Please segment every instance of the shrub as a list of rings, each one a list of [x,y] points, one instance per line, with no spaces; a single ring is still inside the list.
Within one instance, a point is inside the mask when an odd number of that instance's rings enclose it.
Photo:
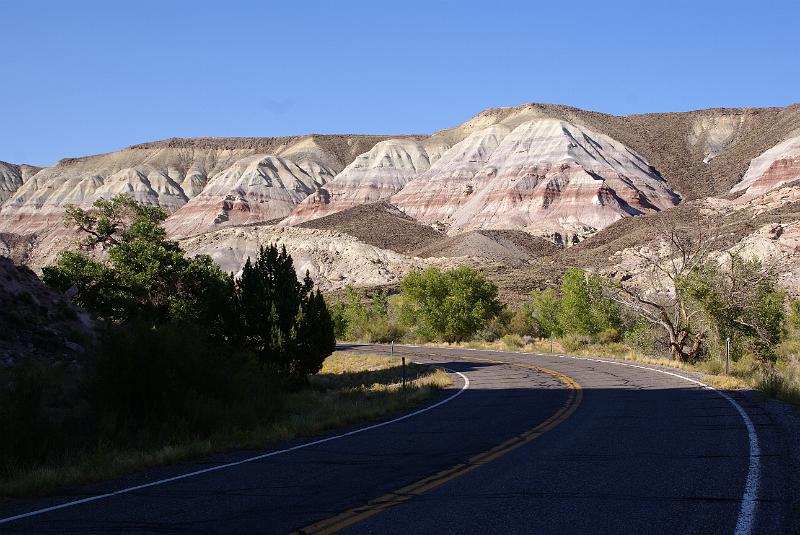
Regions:
[[[595,338],[595,342],[601,344],[607,344],[616,343],[621,340],[621,336],[620,332],[617,328],[609,327],[597,333]]]
[[[593,342],[591,337],[587,335],[578,335],[572,334],[566,336],[561,339],[561,343],[565,350],[569,352],[575,352],[584,349]]]
[[[404,297],[400,311],[403,322],[407,325],[414,325],[418,335],[424,338],[443,340],[447,342],[458,342],[469,338],[502,310],[497,297],[497,287],[472,268],[462,267],[444,272],[432,266],[421,273],[411,273],[401,283]]]
[[[534,290],[531,294],[530,311],[532,320],[536,325],[538,330],[535,334],[543,338],[557,337],[562,335],[559,319],[561,303],[554,289],[550,288],[541,291]]]
[[[501,342],[507,347],[513,349],[519,349],[525,345],[521,336],[517,334],[507,334],[501,338]]]
[[[623,336],[623,340],[626,345],[632,349],[648,354],[654,350],[655,338],[652,325],[645,318],[641,317],[634,323],[632,328],[625,332]]]
[[[510,333],[516,334],[522,336],[537,336],[540,331],[539,323],[534,316],[534,306],[530,303],[526,303],[513,312],[508,323],[508,329]]]
[[[390,317],[390,306],[387,292],[380,290],[374,292],[369,302],[365,302],[360,293],[350,286],[345,289],[345,296],[343,300],[333,305],[332,310],[337,338],[352,341],[375,342],[389,342],[393,340],[400,340],[405,334],[405,328],[399,324],[395,317]]]
[[[334,324],[320,291],[313,292],[313,282],[307,273],[303,283],[298,282],[292,258],[283,246],[280,250],[274,245],[261,247],[254,263],[248,258],[242,271],[241,279],[236,281],[233,303],[235,321],[230,323],[227,329],[240,346],[248,349],[263,362],[270,362],[280,369],[294,382],[305,382],[308,374],[317,373],[326,357],[335,350]]]

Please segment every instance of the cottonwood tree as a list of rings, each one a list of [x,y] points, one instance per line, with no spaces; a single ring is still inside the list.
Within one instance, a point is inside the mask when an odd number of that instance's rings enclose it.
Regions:
[[[650,223],[649,228],[656,239],[653,246],[637,250],[633,253],[641,265],[641,275],[637,284],[630,277],[623,277],[617,283],[614,299],[626,307],[638,313],[652,324],[660,326],[665,333],[671,356],[675,361],[688,362],[698,359],[704,348],[704,343],[710,327],[705,311],[687,293],[684,281],[708,262],[711,242],[706,229],[710,223],[701,216],[696,216],[680,222],[671,214],[661,214]]]
[[[746,259],[736,252],[730,252],[724,260],[719,262],[712,260],[701,266],[680,282],[685,294],[705,312],[707,318],[711,322],[720,342],[731,337],[735,358],[745,350],[765,364],[773,363],[777,358],[776,347],[784,336],[784,311],[785,293],[776,288],[772,271],[757,259]]]
[[[593,335],[604,331],[617,330],[620,326],[619,304],[606,296],[606,281],[599,276],[589,274],[582,270],[575,268],[570,268],[562,275],[561,290],[561,296],[557,315],[560,332],[564,334],[583,335]]]
[[[80,244],[82,248],[89,249],[99,245],[105,247],[118,245],[133,233],[136,238],[144,238],[152,240],[162,240],[166,238],[166,232],[160,225],[168,215],[166,210],[157,206],[149,206],[137,201],[128,192],[117,195],[110,199],[99,199],[94,202],[91,210],[85,210],[72,204],[65,205],[64,226],[84,234]]]
[[[444,272],[437,268],[431,267],[419,273],[412,273],[405,277],[401,283],[402,290],[400,306],[400,317],[407,325],[415,325],[420,335],[426,338],[443,340],[449,343],[462,341],[470,337],[501,311],[502,307],[497,298],[498,288],[472,268],[464,266]]]
[[[89,211],[71,205],[66,210],[65,225],[83,234],[82,251],[65,250],[54,265],[43,268],[43,279],[46,284],[62,291],[77,289],[74,301],[98,317],[115,324],[123,324],[133,319],[148,321],[152,326],[177,321],[203,325],[208,333],[223,336],[221,312],[226,308],[230,292],[231,278],[220,270],[207,255],[187,256],[177,243],[168,239],[161,224],[168,214],[161,207],[143,205],[127,194],[120,194],[111,199],[98,199]],[[106,257],[102,262],[84,250],[102,247]]]

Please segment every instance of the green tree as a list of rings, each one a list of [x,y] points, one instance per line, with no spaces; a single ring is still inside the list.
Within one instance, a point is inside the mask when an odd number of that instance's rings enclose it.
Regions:
[[[254,263],[248,257],[240,278],[235,283],[235,298],[237,314],[238,341],[254,352],[261,361],[274,364],[297,383],[305,382],[307,375],[318,372],[324,359],[335,350],[334,324],[320,291],[313,292],[313,283],[307,273],[303,283],[298,282],[292,259],[283,246],[280,250],[274,245],[261,247]]]
[[[621,316],[619,304],[606,295],[610,292],[609,284],[607,280],[597,275],[590,275],[587,280],[587,285],[589,296],[591,311],[591,322],[593,334],[614,331],[618,332],[621,327]]]
[[[560,309],[561,304],[558,296],[556,292],[553,288],[548,288],[542,291],[536,290],[532,291],[530,308],[532,317],[538,326],[538,336],[545,338],[560,336],[563,334],[559,323]]]
[[[787,318],[787,326],[793,331],[797,334],[800,330],[800,299],[795,298],[790,302],[789,307],[789,312]]]
[[[490,319],[498,314],[502,307],[497,298],[497,287],[472,268],[462,267],[444,272],[434,266],[422,272],[409,274],[401,283],[403,295],[400,313],[404,322],[416,326],[420,335],[432,339],[440,339],[450,343],[461,341],[471,336]]]
[[[570,268],[563,274],[561,284],[561,299],[558,316],[559,327],[561,332],[568,335],[586,335],[593,334],[596,330],[593,324],[591,301],[591,296],[586,274],[582,270],[575,268]]]
[[[201,322],[216,334],[221,334],[221,312],[227,304],[231,293],[231,279],[216,266],[209,256],[186,257],[176,242],[168,240],[161,224],[168,214],[161,208],[142,205],[125,193],[110,200],[99,199],[91,212],[72,206],[68,207],[65,223],[87,236],[80,242],[83,249],[101,247],[107,251],[108,262],[99,262],[85,252],[67,251],[61,254],[56,264],[43,268],[43,279],[48,285],[63,291],[76,288],[75,302],[100,318],[119,324],[138,318],[156,324],[172,321]]]
[[[363,296],[351,286],[346,286],[344,298],[332,306],[332,313],[337,337],[351,341],[386,342],[399,338],[400,334],[389,317],[389,311],[388,292],[379,289],[373,292],[369,302],[366,302]]]
[[[705,314],[721,342],[727,337],[731,337],[735,355],[740,351],[748,351],[765,363],[774,363],[777,357],[776,348],[784,336],[784,310],[785,294],[776,288],[771,274],[765,271],[758,259],[746,260],[736,254],[729,254],[729,265],[722,267],[715,261],[706,262],[680,281],[680,286],[689,298],[693,300]]]

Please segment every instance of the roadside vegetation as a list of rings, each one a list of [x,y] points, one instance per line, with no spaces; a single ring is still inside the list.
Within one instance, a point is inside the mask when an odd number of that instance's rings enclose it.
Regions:
[[[720,388],[750,387],[800,406],[800,300],[792,300],[776,287],[774,274],[756,260],[743,258],[734,251],[721,256],[711,254],[700,223],[685,227],[656,228],[667,252],[638,252],[645,276],[635,285],[629,279],[612,280],[574,268],[565,270],[558,286],[534,291],[522,305],[512,310],[498,302],[496,287],[466,266],[446,273],[434,268],[407,276],[394,296],[379,290],[368,296],[348,287],[344,299],[332,306],[333,320],[338,338],[355,341],[431,344],[443,343],[478,348],[564,353],[631,360],[693,370],[707,374],[711,383]],[[730,372],[724,377],[726,341],[730,337]]]
[[[166,442],[153,437],[148,441],[138,440],[130,444],[122,441],[101,442],[60,455],[35,465],[6,466],[0,485],[0,497],[13,497],[37,495],[74,485],[110,479],[132,471],[237,448],[260,448],[297,437],[310,436],[329,430],[382,418],[391,413],[411,408],[452,384],[447,372],[424,365],[408,364],[406,371],[407,377],[406,388],[402,389],[402,371],[400,358],[335,353],[324,361],[321,370],[310,378],[307,387],[284,393],[270,413],[244,426],[227,423],[205,434],[174,436]]]
[[[406,391],[399,391],[397,362],[331,354],[335,351],[334,324],[328,306],[308,275],[299,282],[290,254],[274,246],[262,247],[257,257],[247,261],[240,278],[224,273],[206,256],[187,257],[160,225],[168,214],[161,208],[142,205],[126,194],[98,202],[91,212],[72,207],[67,210],[66,225],[84,234],[80,249],[63,253],[54,265],[44,269],[43,282],[72,296],[73,301],[95,316],[101,327],[99,338],[78,367],[61,367],[31,358],[0,372],[0,496],[15,496],[52,491],[60,486],[104,479],[131,470],[232,447],[253,446],[373,418],[417,402],[447,382],[445,373],[412,366],[412,381]]]

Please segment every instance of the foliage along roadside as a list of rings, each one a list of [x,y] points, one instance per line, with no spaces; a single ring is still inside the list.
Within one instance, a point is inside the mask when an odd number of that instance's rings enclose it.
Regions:
[[[92,213],[73,207],[68,208],[66,224],[84,233],[81,250],[64,252],[56,264],[44,269],[44,281],[51,286],[74,295],[73,299],[107,326],[98,345],[77,371],[52,370],[33,361],[10,371],[1,396],[0,429],[2,433],[0,471],[24,470],[43,465],[69,466],[76,452],[94,451],[102,445],[151,449],[192,440],[224,430],[242,430],[268,422],[277,414],[288,395],[308,384],[309,375],[316,373],[335,348],[333,325],[326,303],[308,276],[300,283],[290,255],[274,246],[262,247],[256,260],[248,260],[240,279],[224,273],[207,256],[187,257],[175,242],[168,240],[161,224],[167,215],[164,209],[142,205],[126,194],[107,200],[98,200]]]
[[[0,497],[39,495],[69,486],[110,479],[133,471],[237,448],[256,448],[302,436],[312,436],[330,429],[379,419],[394,412],[416,406],[452,383],[446,372],[429,366],[410,364],[406,368],[407,382],[405,390],[401,387],[402,373],[399,360],[378,356],[335,353],[324,361],[319,373],[311,377],[306,387],[284,395],[279,406],[267,418],[264,414],[254,425],[242,426],[228,425],[215,428],[208,433],[173,438],[169,441],[136,446],[124,443],[103,442],[73,453],[59,463],[43,463],[35,467],[15,466],[6,471],[0,479]]]
[[[401,285],[401,293],[390,297],[383,291],[374,292],[369,302],[353,288],[347,288],[345,299],[332,307],[338,337],[369,342],[454,343],[483,347],[495,345],[512,349],[537,347],[546,350],[552,337],[555,347],[574,354],[596,354],[656,361],[663,364],[685,366],[712,374],[722,373],[726,338],[731,337],[732,380],[721,380],[726,384],[746,384],[789,402],[800,403],[800,301],[787,301],[785,294],[776,288],[771,274],[755,260],[745,260],[732,253],[726,265],[707,258],[672,279],[674,292],[666,298],[640,296],[655,303],[651,310],[677,319],[665,323],[629,303],[633,290],[620,288],[619,283],[572,268],[565,271],[559,287],[533,291],[528,301],[514,311],[501,306],[484,287],[490,284],[475,273],[454,283],[435,268],[408,277]],[[449,312],[454,309],[482,311],[475,316]],[[451,325],[428,321],[420,311],[435,319],[447,318]],[[418,282],[419,277],[430,277],[424,285]],[[411,280],[413,291],[408,291],[407,280]],[[467,279],[470,285],[458,284]],[[457,322],[459,332],[451,326]]]

